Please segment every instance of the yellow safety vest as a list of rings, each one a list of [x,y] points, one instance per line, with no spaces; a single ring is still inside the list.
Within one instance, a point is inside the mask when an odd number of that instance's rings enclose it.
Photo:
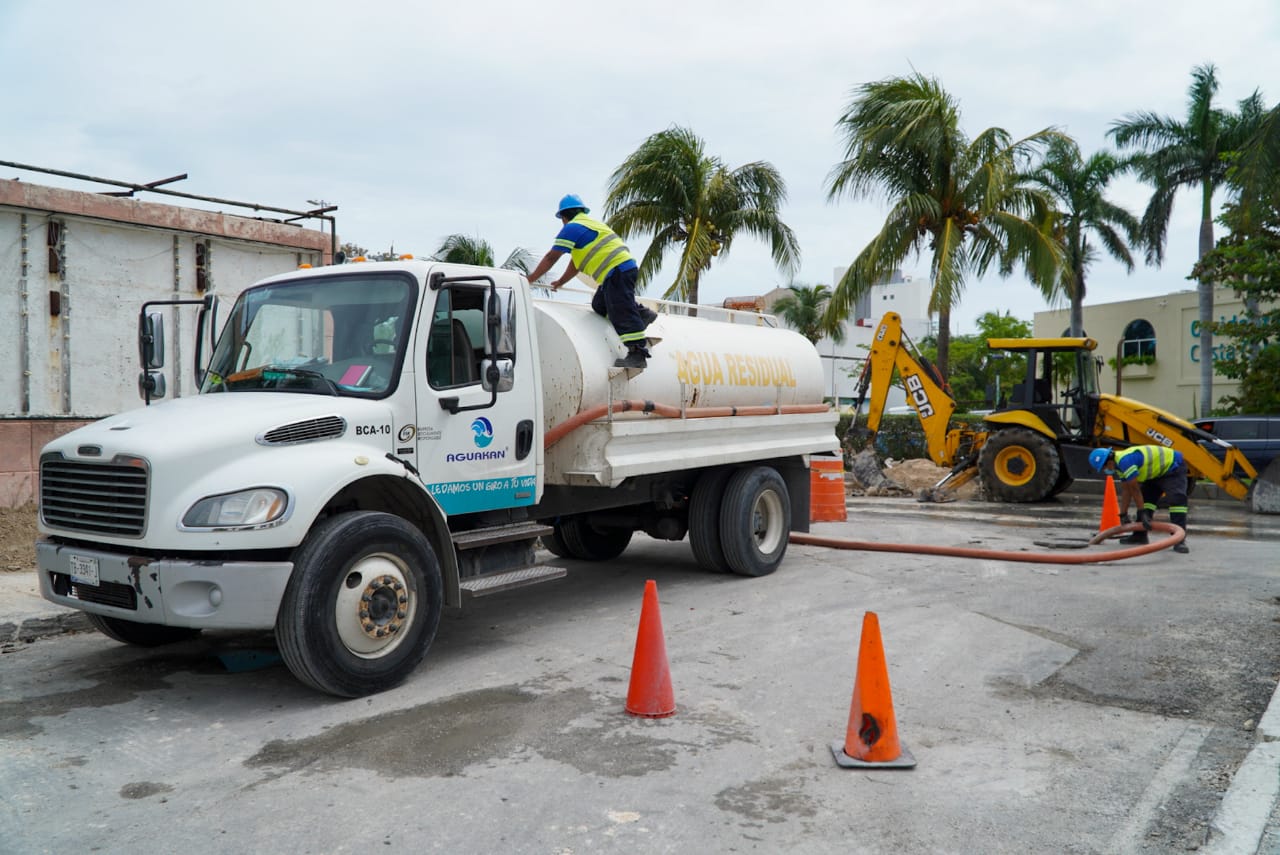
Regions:
[[[1136,472],[1137,481],[1148,481],[1168,473],[1176,464],[1177,454],[1174,450],[1161,446],[1137,446],[1131,448],[1121,456],[1126,457],[1134,453],[1138,453],[1142,459],[1138,466],[1128,465],[1120,474],[1126,480],[1131,480]]]
[[[608,275],[621,264],[633,258],[623,241],[605,224],[590,218],[584,214],[578,214],[569,222],[596,231],[596,238],[581,248],[566,241],[557,240],[556,245],[569,250],[573,264],[578,271],[586,274],[599,284],[603,284]]]

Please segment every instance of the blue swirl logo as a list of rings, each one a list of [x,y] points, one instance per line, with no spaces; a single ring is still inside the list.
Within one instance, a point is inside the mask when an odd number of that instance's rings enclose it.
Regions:
[[[474,439],[475,445],[479,448],[485,448],[492,442],[493,436],[493,428],[491,423],[486,417],[477,417],[471,424],[471,428],[475,434]]]

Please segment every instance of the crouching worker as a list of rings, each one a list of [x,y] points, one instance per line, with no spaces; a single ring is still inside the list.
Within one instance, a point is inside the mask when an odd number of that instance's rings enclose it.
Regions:
[[[1107,449],[1095,449],[1090,453],[1089,462],[1094,471],[1120,478],[1122,495],[1118,503],[1127,508],[1130,502],[1139,507],[1137,518],[1145,528],[1119,539],[1120,544],[1146,544],[1158,501],[1163,496],[1167,500],[1171,522],[1183,530],[1185,539],[1173,547],[1174,551],[1184,554],[1190,552],[1185,540],[1188,510],[1188,468],[1181,452],[1160,446],[1144,445],[1117,452]]]

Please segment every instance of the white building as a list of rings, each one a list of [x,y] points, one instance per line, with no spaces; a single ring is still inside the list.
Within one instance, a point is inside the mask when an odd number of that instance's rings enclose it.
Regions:
[[[892,311],[901,315],[904,332],[913,342],[935,333],[934,324],[927,311],[930,291],[928,280],[917,280],[898,271],[888,282],[874,286],[857,301],[844,326],[844,340],[837,344],[829,338],[822,338],[816,346],[823,363],[827,395],[845,407],[853,402],[856,382],[870,345],[874,329],[885,313]],[[778,299],[790,293],[787,288],[777,288],[762,297],[766,311],[770,311]],[[888,406],[898,406],[906,404],[903,391],[895,387],[889,393]],[[832,282],[838,282],[847,268],[834,269]]]

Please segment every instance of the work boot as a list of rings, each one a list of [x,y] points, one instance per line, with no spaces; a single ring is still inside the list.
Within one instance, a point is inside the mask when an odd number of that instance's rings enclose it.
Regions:
[[[1175,543],[1173,546],[1173,551],[1182,553],[1184,555],[1191,551],[1191,547],[1187,546],[1187,540],[1184,536],[1181,543]]]
[[[629,348],[626,357],[620,358],[615,361],[614,367],[628,369],[638,369],[643,370],[647,365],[647,352],[641,348]]]
[[[645,327],[647,327],[656,321],[659,315],[653,310],[643,305],[639,305],[639,312]]]
[[[1124,537],[1118,539],[1118,543],[1130,545],[1145,545],[1149,543],[1148,535],[1144,530],[1138,532],[1134,532]]]

